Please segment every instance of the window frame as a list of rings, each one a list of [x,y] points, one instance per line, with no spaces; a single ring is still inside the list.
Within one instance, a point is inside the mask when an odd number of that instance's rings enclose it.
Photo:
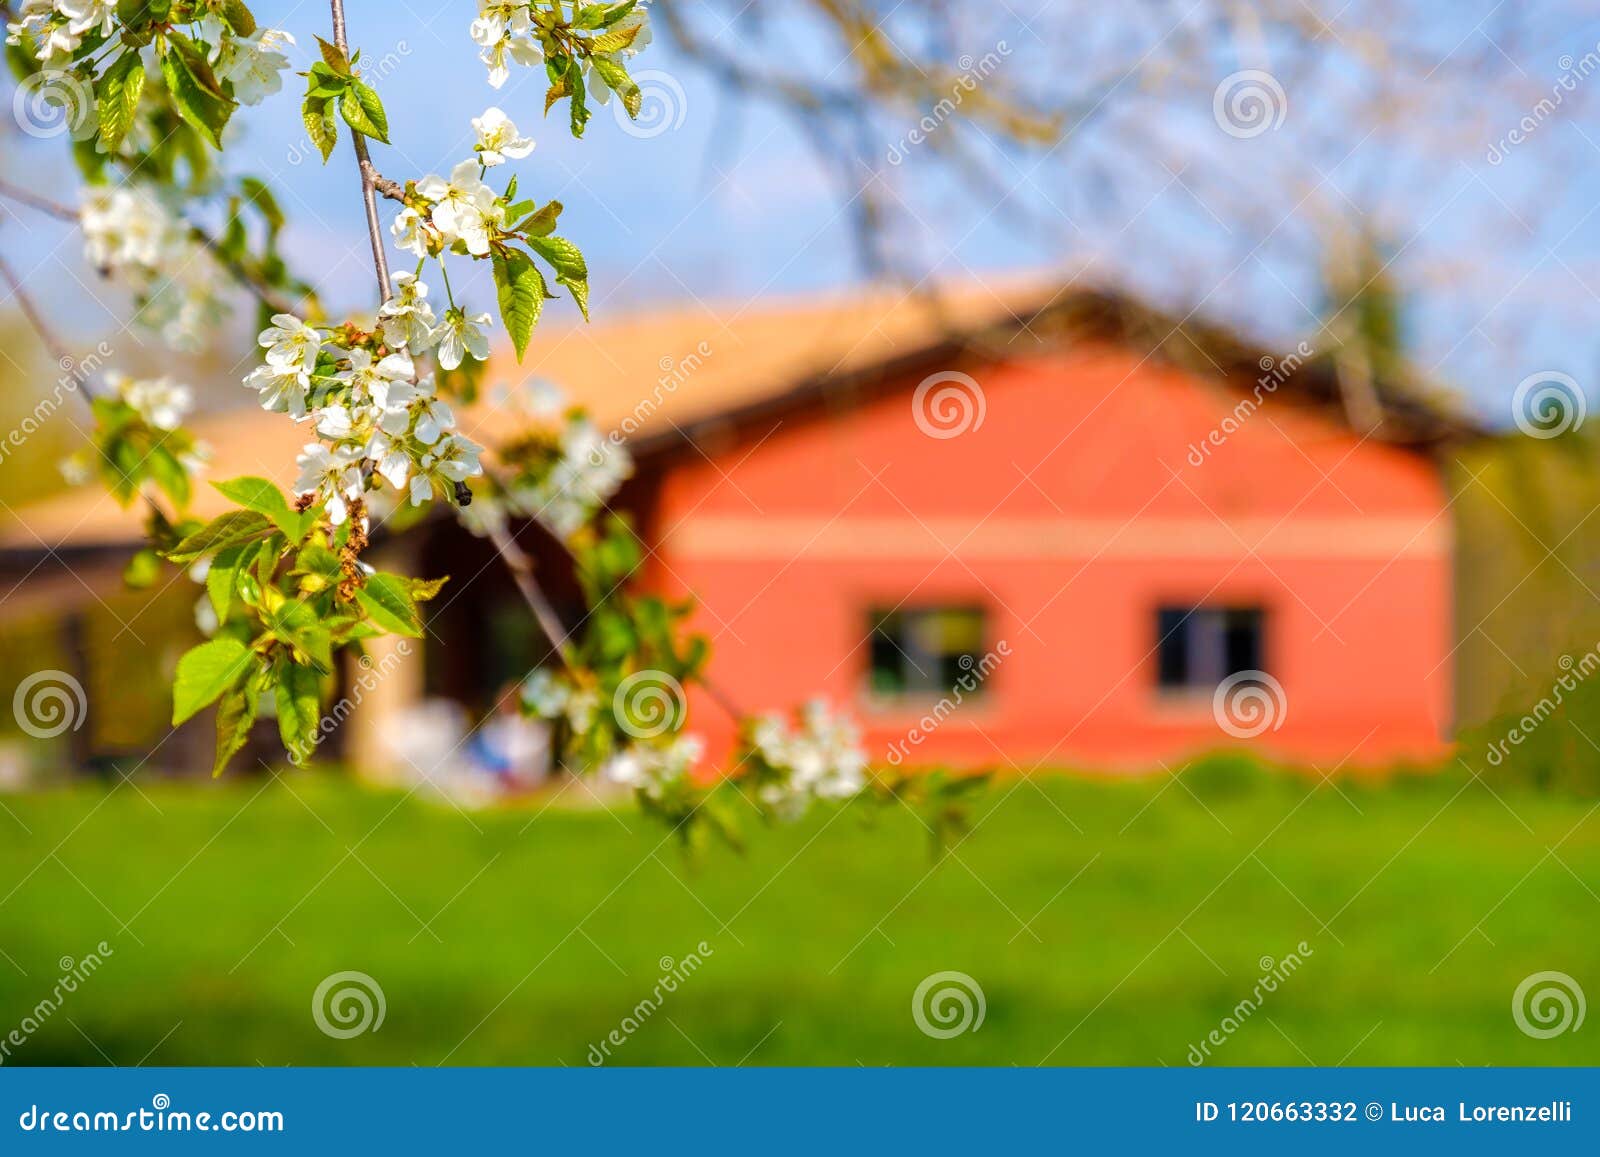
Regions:
[[[993,701],[993,691],[987,686],[993,679],[982,679],[971,691],[955,686],[967,672],[974,671],[992,649],[994,617],[991,606],[980,600],[957,597],[948,600],[896,606],[889,600],[866,602],[862,612],[867,620],[866,659],[861,678],[862,698],[872,708],[881,711],[924,707],[950,697],[959,690],[965,702],[977,707]],[[906,619],[940,613],[968,613],[976,616],[978,636],[975,650],[947,651],[940,653],[940,661],[959,665],[961,656],[972,655],[972,666],[961,670],[945,686],[937,676],[930,686],[909,686],[899,691],[879,689],[875,684],[877,639],[881,636],[888,641],[899,657],[902,674],[907,666],[915,668],[915,661],[902,644],[903,636],[892,638],[881,631],[881,623],[892,616]]]
[[[1167,701],[1209,700],[1223,681],[1241,671],[1255,670],[1270,674],[1273,666],[1271,655],[1274,614],[1266,601],[1226,600],[1191,603],[1178,599],[1160,599],[1154,605],[1153,685],[1157,697]],[[1164,629],[1167,615],[1179,613],[1178,629],[1187,632],[1198,613],[1222,619],[1211,631],[1219,652],[1209,657],[1216,672],[1214,680],[1208,675],[1199,682],[1190,676],[1182,683],[1167,682],[1165,678],[1165,647],[1173,631]],[[1253,616],[1255,634],[1253,645],[1255,666],[1234,667],[1229,660],[1226,616]],[[1186,676],[1197,666],[1192,655],[1185,654]],[[1193,646],[1186,635],[1183,646]]]

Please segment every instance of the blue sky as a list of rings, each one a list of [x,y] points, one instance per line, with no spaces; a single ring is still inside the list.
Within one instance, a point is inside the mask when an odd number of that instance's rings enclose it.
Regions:
[[[1184,96],[1153,106],[1122,83],[1060,149],[1008,154],[979,144],[996,191],[961,188],[926,150],[879,172],[905,209],[895,239],[917,267],[960,279],[1077,266],[1084,260],[1174,306],[1232,321],[1270,342],[1287,341],[1311,328],[1320,308],[1316,240],[1292,213],[1300,179],[1323,201],[1379,227],[1397,253],[1394,271],[1413,296],[1418,360],[1496,419],[1517,380],[1537,370],[1562,369],[1588,385],[1596,363],[1592,320],[1600,307],[1600,217],[1593,216],[1600,124],[1576,97],[1495,165],[1485,152],[1563,74],[1562,58],[1595,50],[1600,19],[1561,21],[1538,43],[1512,44],[1491,21],[1495,4],[1442,5],[1423,42],[1444,66],[1483,52],[1516,82],[1483,102],[1482,145],[1433,156],[1424,132],[1415,151],[1386,137],[1340,139],[1337,71],[1310,84],[1289,81],[1283,129],[1241,140],[1216,132],[1207,74]],[[496,103],[539,143],[519,166],[522,194],[564,202],[563,231],[588,254],[596,316],[691,296],[716,301],[843,286],[860,277],[840,194],[789,121],[766,105],[732,98],[659,41],[633,65],[648,89],[666,93],[672,127],[646,139],[626,132],[608,109],[598,110],[583,141],[570,138],[562,114],[542,118],[543,73],[517,70],[503,90],[491,90],[466,31],[474,5],[351,0],[350,33],[389,110],[393,147],[375,147],[377,165],[397,180],[442,171],[471,152],[470,118]],[[371,276],[353,164],[344,144],[325,167],[306,142],[298,114],[299,77],[290,77],[283,93],[243,113],[236,168],[268,176],[293,219],[286,248],[337,309],[367,306]],[[1113,29],[1059,25],[1064,10],[1033,0],[1001,13],[969,41],[976,53],[1008,43],[1000,77],[1084,69],[1083,44],[1104,42],[1114,72]],[[82,338],[118,324],[82,290],[93,282],[62,232],[31,221],[30,272],[36,291],[71,315],[67,324]],[[296,35],[295,66],[310,64],[327,9],[301,1],[256,4],[261,21]],[[7,176],[59,191],[72,188],[58,142],[27,142]],[[837,60],[837,48],[780,27],[769,44],[778,65]],[[1157,59],[1173,45],[1172,29],[1133,30],[1134,59]],[[880,123],[885,151],[917,118],[909,109]],[[1227,48],[1207,59],[1218,76],[1253,62]],[[1163,142],[1159,163],[1135,157],[1134,133]],[[1283,223],[1253,234],[1251,217]],[[481,282],[474,298],[488,309],[493,298]]]

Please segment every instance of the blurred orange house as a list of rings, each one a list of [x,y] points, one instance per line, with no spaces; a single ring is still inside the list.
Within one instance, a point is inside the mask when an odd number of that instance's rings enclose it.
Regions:
[[[819,695],[854,712],[875,760],[915,765],[1143,767],[1240,742],[1323,768],[1438,755],[1451,732],[1453,649],[1453,522],[1435,451],[1479,432],[1449,409],[1377,383],[1380,424],[1353,431],[1333,369],[1310,346],[1264,351],[1221,328],[1169,317],[1114,292],[964,289],[927,300],[883,293],[658,311],[595,327],[544,331],[525,366],[494,365],[488,381],[544,376],[561,383],[638,462],[619,498],[649,548],[643,581],[659,590],[696,599],[695,626],[713,639],[712,680],[744,711],[783,710]],[[454,578],[432,610],[421,662],[411,662],[340,733],[346,758],[375,763],[383,717],[424,697],[453,698],[479,714],[548,651],[493,554],[451,522],[440,520],[383,545],[385,564]],[[78,495],[29,510],[0,534],[7,574],[37,568],[27,586],[81,603],[75,588],[109,582],[137,527],[108,502]],[[249,412],[212,423],[216,477],[262,472],[287,482],[300,432],[280,416]],[[517,529],[569,623],[583,613],[543,530]],[[733,743],[733,720],[702,693],[691,692],[691,724],[721,754]],[[492,445],[523,419],[507,406],[486,403],[465,416],[468,433]]]

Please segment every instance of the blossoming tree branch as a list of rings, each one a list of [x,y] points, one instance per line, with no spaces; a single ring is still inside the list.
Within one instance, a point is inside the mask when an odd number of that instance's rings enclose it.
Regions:
[[[320,56],[303,75],[302,124],[326,164],[348,136],[358,172],[379,299],[375,313],[333,319],[277,252],[286,217],[265,180],[226,167],[230,120],[282,87],[299,34],[260,27],[244,0],[30,0],[6,5],[8,58],[21,87],[92,94],[92,111],[72,147],[84,183],[79,209],[58,209],[28,190],[0,192],[77,221],[89,261],[133,294],[137,322],[177,349],[197,349],[226,309],[218,268],[261,304],[260,361],[243,380],[264,407],[307,432],[292,495],[259,476],[211,482],[233,507],[206,523],[185,514],[206,448],[182,426],[192,398],[186,386],[108,372],[84,389],[92,399],[96,442],[68,464],[79,477],[97,476],[123,504],[142,503],[150,545],[127,568],[131,585],[151,585],[167,564],[186,568],[206,588],[198,617],[209,637],[181,656],[173,685],[173,725],[215,707],[217,774],[242,747],[260,712],[273,713],[290,759],[310,757],[339,656],[380,635],[421,636],[424,605],[446,582],[375,570],[363,557],[375,532],[400,533],[401,511],[440,507],[494,544],[561,661],[530,672],[520,695],[524,711],[548,723],[563,767],[631,785],[644,805],[684,831],[731,831],[730,809],[698,770],[704,747],[689,729],[683,685],[703,679],[709,644],[684,626],[691,607],[637,592],[631,582],[642,558],[630,526],[606,506],[632,468],[626,450],[601,436],[580,408],[547,404],[548,426],[488,451],[459,432],[453,407],[476,398],[497,316],[520,362],[547,303],[563,293],[588,318],[588,270],[578,245],[558,232],[563,205],[524,194],[510,169],[535,149],[511,115],[493,106],[471,121],[477,144],[447,175],[385,175],[371,154],[395,131],[347,27],[342,0],[330,0],[328,37],[312,35]],[[515,67],[542,68],[548,80],[542,115],[564,103],[571,132],[580,137],[594,105],[617,100],[634,117],[641,101],[628,62],[651,43],[648,1],[483,3],[469,29],[496,89]],[[852,725],[815,703],[793,720],[777,715],[745,720],[731,780],[764,812],[792,818],[817,800],[907,797],[914,789],[872,777]],[[512,529],[536,524],[567,548],[588,605],[582,624],[569,632],[553,612]],[[456,296],[450,268],[476,260],[491,264],[496,311]],[[216,234],[199,226],[200,211],[221,206],[227,224]],[[954,815],[933,779],[937,820]],[[25,286],[10,280],[31,319]]]

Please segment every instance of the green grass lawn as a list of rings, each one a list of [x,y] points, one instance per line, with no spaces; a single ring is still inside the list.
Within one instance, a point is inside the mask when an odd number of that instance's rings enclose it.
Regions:
[[[974,803],[975,832],[938,864],[914,815],[849,810],[754,834],[745,856],[715,848],[692,862],[634,810],[505,809],[471,814],[296,771],[279,781],[84,789],[0,798],[0,1037],[52,992],[64,956],[78,961],[105,939],[114,953],[11,1053],[8,1064],[585,1064],[591,1048],[624,1022],[669,966],[706,941],[704,964],[610,1053],[618,1064],[1185,1064],[1188,1053],[1303,940],[1310,953],[1212,1053],[1212,1064],[1592,1064],[1600,1062],[1600,1013],[1577,1031],[1540,1041],[1516,1028],[1511,994],[1528,974],[1558,969],[1600,999],[1600,820],[1587,800],[1501,791],[1449,777],[1332,786],[1285,775],[1224,775],[1215,764],[1204,774],[1127,782],[1065,778],[1001,781]],[[372,975],[388,1006],[381,1029],[348,1040],[324,1036],[311,1017],[312,993],[325,976],[345,969]],[[951,969],[971,975],[987,1001],[982,1027],[946,1040],[924,1035],[911,1016],[912,993],[926,976]]]

